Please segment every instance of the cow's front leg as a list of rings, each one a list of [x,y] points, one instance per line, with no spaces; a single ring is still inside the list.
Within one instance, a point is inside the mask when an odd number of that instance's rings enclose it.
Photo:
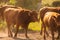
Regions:
[[[27,34],[28,26],[24,26],[24,29],[26,38],[29,38]]]

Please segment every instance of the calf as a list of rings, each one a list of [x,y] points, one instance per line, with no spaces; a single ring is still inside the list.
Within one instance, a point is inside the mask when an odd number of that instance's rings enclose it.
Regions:
[[[6,8],[4,15],[6,19],[8,30],[8,36],[10,36],[11,38],[12,35],[10,27],[12,25],[16,25],[16,31],[14,37],[18,36],[17,35],[17,33],[20,25],[25,31],[25,36],[28,37],[27,34],[28,26],[30,22],[34,22],[38,21],[38,16],[37,12],[28,10],[26,9],[20,9],[12,8],[8,8],[7,10]]]

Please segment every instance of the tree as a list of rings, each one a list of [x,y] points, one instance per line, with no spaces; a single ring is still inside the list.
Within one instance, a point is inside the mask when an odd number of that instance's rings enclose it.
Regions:
[[[52,3],[52,7],[53,6],[55,7],[60,6],[60,1],[55,1]]]

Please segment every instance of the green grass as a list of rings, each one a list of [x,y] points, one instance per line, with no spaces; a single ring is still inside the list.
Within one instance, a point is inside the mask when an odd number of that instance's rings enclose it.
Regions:
[[[29,29],[36,30],[40,30],[40,25],[36,22],[34,23],[30,23],[29,25]]]
[[[38,22],[33,23],[33,22],[29,24],[29,29],[31,29],[35,31],[40,31],[41,29],[41,22],[38,23]]]

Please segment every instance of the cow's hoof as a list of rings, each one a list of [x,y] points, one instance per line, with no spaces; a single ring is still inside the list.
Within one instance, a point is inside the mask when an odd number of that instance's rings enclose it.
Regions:
[[[8,35],[8,37],[14,37],[12,35]]]
[[[47,34],[46,32],[47,38],[49,36],[48,32]]]
[[[42,35],[42,32],[40,32],[40,35]]]
[[[55,39],[58,40],[60,38],[58,37]]]
[[[17,38],[16,34],[14,37],[15,38]]]
[[[29,38],[27,35],[26,38]]]

